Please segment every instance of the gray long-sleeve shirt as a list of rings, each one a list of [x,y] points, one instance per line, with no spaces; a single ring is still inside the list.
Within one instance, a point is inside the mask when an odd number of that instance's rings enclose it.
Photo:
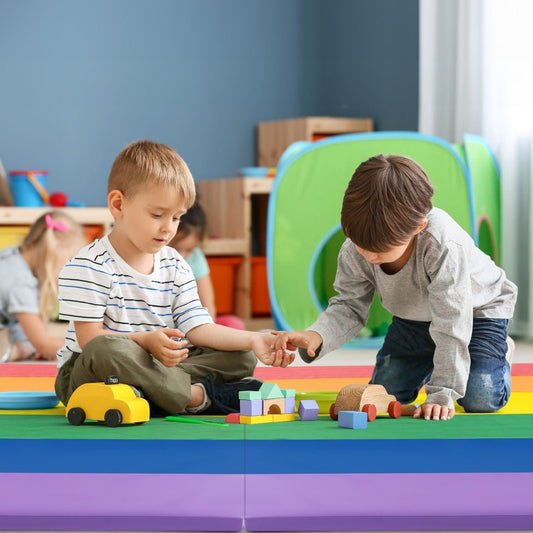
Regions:
[[[308,329],[318,332],[323,340],[318,358],[343,345],[356,335],[367,322],[369,308],[375,292],[379,295],[382,305],[394,315],[405,319],[430,322],[430,335],[435,343],[434,368],[431,379],[426,385],[427,401],[452,407],[455,400],[464,396],[469,373],[470,359],[468,348],[472,332],[473,318],[495,318],[508,319],[512,317],[516,300],[517,288],[491,258],[476,247],[471,237],[446,213],[434,207],[429,214],[427,227],[415,237],[414,249],[406,265],[398,272],[391,275],[384,273],[380,266],[369,263],[357,251],[354,244],[347,238],[340,251],[334,287],[338,294],[330,299],[328,307]],[[301,357],[309,363],[313,360],[300,350]]]

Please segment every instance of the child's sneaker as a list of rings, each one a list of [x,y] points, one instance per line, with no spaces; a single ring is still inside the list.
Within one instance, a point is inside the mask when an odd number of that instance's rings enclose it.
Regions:
[[[506,354],[506,358],[509,363],[510,367],[512,364],[512,362],[515,349],[515,344],[513,339],[509,336],[507,336],[507,342],[508,348]]]
[[[208,374],[203,383],[207,395],[211,401],[211,405],[202,413],[209,414],[221,414],[238,413],[240,409],[239,391],[256,391],[260,389],[263,384],[262,380],[252,377],[248,377],[238,381],[218,384],[214,382],[212,375]]]

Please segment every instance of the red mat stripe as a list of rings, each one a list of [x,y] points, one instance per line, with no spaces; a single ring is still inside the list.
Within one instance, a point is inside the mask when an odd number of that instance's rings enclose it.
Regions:
[[[37,363],[33,364],[29,363],[8,363],[6,364],[0,364],[0,377],[55,377],[57,374],[57,368],[55,364],[43,363]]]

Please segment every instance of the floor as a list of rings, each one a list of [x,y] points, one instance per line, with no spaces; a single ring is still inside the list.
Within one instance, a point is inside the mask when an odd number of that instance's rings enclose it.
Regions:
[[[326,366],[361,365],[373,365],[375,360],[376,349],[339,349],[316,361],[315,365]],[[533,363],[533,342],[529,342],[520,340],[516,340],[516,347],[513,359],[513,363]],[[263,319],[254,319],[247,323],[247,327],[252,330],[273,329],[273,323],[269,318]],[[293,364],[296,366],[307,366],[298,356]],[[504,533],[503,531],[493,530],[489,533]],[[11,532],[7,531],[7,533],[22,533],[20,532]],[[261,362],[258,366],[264,366]],[[447,533],[445,530],[440,533]]]
[[[332,352],[311,364],[325,366],[362,365],[374,365],[377,349],[349,349],[340,349]],[[515,339],[515,352],[513,358],[513,363],[533,363],[533,342]],[[253,319],[245,324],[250,330],[273,329],[274,325],[270,319],[266,318],[262,319]],[[298,366],[304,366],[308,365],[297,356],[293,365]],[[260,362],[258,366],[264,366]]]
[[[361,365],[374,365],[377,350],[361,349],[339,349],[318,360],[311,364],[326,366]],[[533,363],[533,342],[529,342],[515,339],[515,352],[513,358],[513,363]],[[254,326],[260,326],[253,329],[268,329],[274,326],[266,319],[263,323],[259,322],[249,324],[247,327]],[[293,364],[297,366],[306,366],[307,364],[297,357]],[[493,530],[490,533],[505,533],[503,531]],[[440,533],[453,533],[451,532],[441,531]],[[265,366],[260,362],[258,366]],[[481,531],[480,533],[489,533]]]

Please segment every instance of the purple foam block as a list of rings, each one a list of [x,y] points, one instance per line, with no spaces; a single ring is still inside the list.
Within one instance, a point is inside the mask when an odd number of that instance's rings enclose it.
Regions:
[[[259,416],[263,414],[263,401],[259,399],[260,400],[244,400],[240,399],[240,414],[243,416]]]
[[[285,400],[285,413],[290,414],[294,413],[295,411],[295,397],[286,397]]]
[[[299,416],[302,421],[312,421],[317,419],[319,411],[319,406],[315,400],[301,400],[299,404],[298,412]]]

